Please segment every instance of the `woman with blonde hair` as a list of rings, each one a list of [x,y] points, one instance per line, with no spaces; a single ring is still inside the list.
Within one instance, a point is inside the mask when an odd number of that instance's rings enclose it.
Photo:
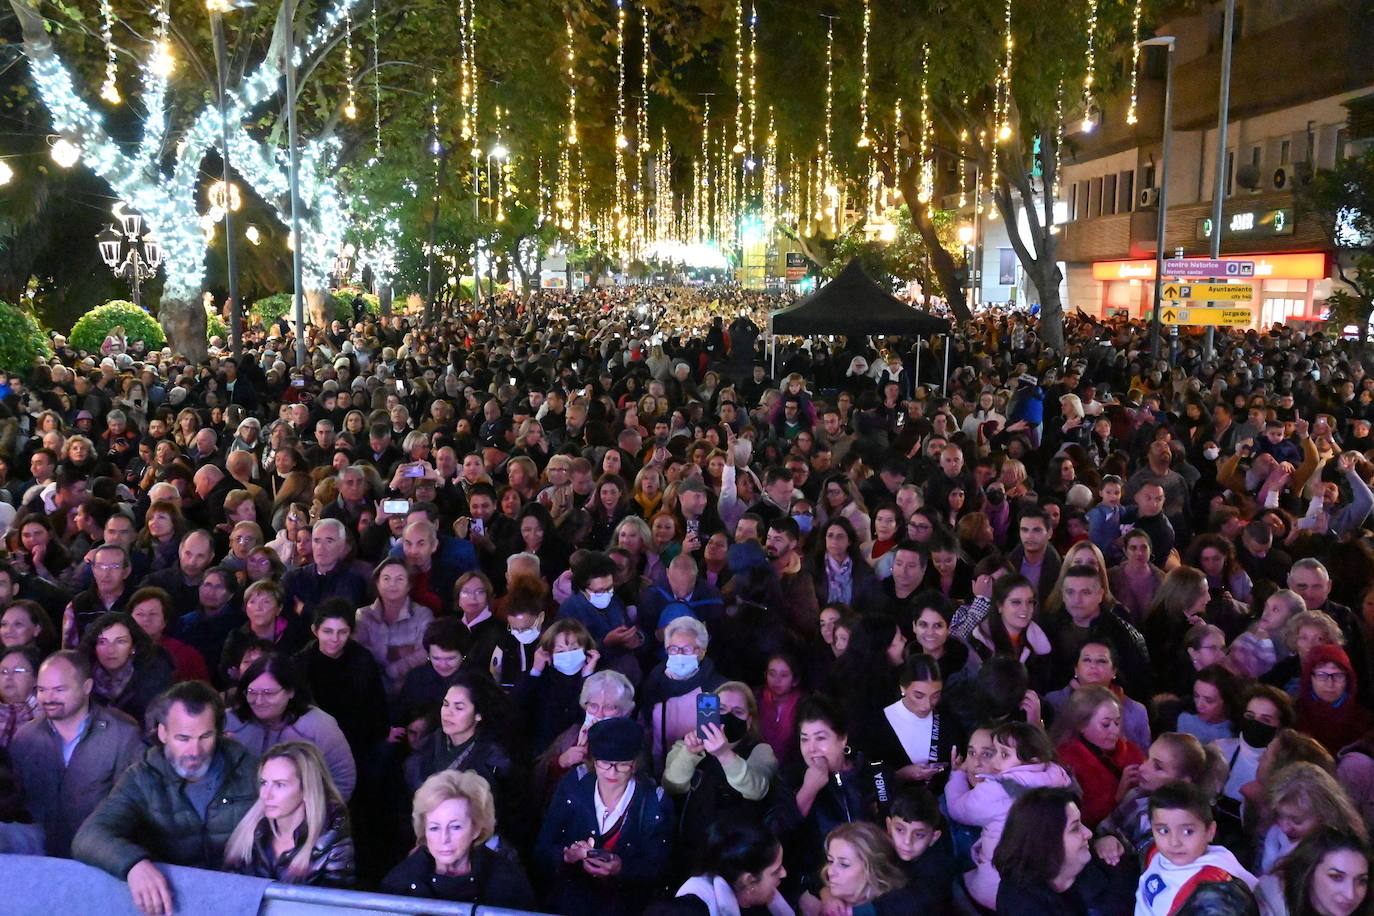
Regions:
[[[634,479],[631,499],[639,518],[644,519],[651,518],[659,509],[663,503],[664,477],[662,471],[655,466],[646,466],[637,473]]]
[[[527,878],[515,861],[490,849],[484,844],[496,833],[495,805],[489,784],[480,776],[470,771],[444,770],[430,775],[413,795],[412,825],[416,836],[416,848],[384,877],[379,888],[383,893],[526,910],[534,909],[537,902]]]
[[[1106,560],[1101,550],[1092,541],[1080,541],[1075,543],[1064,552],[1058,578],[1045,603],[1045,610],[1052,613],[1063,609],[1063,583],[1069,569],[1079,566],[1090,566],[1096,569],[1104,595],[1103,603],[1105,607],[1113,607],[1118,603],[1112,595]]]
[[[346,805],[337,791],[320,751],[313,745],[303,741],[293,741],[275,745],[265,753],[259,767],[259,797],[229,837],[225,852],[225,865],[234,872],[291,883],[345,887],[355,884],[355,853]]]
[[[826,864],[820,876],[824,884],[818,896],[803,892],[800,902],[801,916],[819,916],[839,908],[856,910],[867,905],[877,912],[915,912],[904,890],[907,880],[898,863],[895,849],[887,833],[874,824],[864,821],[856,821],[837,826],[826,836]]]
[[[1322,826],[1340,827],[1368,841],[1367,828],[1343,788],[1328,771],[1313,763],[1296,762],[1274,772],[1265,784],[1269,825],[1264,833],[1260,864],[1262,873],[1272,873],[1282,860],[1307,836]]]

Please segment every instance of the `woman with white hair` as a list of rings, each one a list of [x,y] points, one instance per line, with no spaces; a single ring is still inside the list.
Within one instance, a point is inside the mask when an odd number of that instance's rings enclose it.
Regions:
[[[259,797],[232,833],[225,848],[225,865],[238,873],[292,883],[346,887],[354,885],[355,854],[346,805],[336,789],[319,749],[305,741],[293,741],[275,745],[265,753],[259,767]]]
[[[641,709],[645,711],[646,721],[652,736],[652,753],[657,768],[661,770],[667,751],[690,731],[696,728],[696,696],[716,690],[725,681],[706,654],[710,639],[705,624],[694,617],[684,615],[671,620],[664,628],[663,633],[666,661],[653,669],[646,678],[641,691]]]

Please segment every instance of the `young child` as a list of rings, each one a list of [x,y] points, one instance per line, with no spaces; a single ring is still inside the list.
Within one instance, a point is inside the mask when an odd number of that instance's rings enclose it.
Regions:
[[[1121,528],[1123,484],[1120,478],[1109,474],[1103,480],[1101,491],[1101,502],[1087,513],[1091,540],[1099,547],[1110,563],[1119,562],[1123,557],[1120,544]]]
[[[910,786],[899,791],[891,801],[885,821],[886,831],[896,850],[900,867],[907,877],[907,886],[920,904],[918,912],[942,913],[950,911],[952,904],[952,882],[957,872],[951,843],[943,831],[944,820],[935,796],[923,786]]]
[[[1146,867],[1140,878],[1136,896],[1135,916],[1191,916],[1204,913],[1208,916],[1244,916],[1255,911],[1257,906],[1252,893],[1257,881],[1226,847],[1211,845],[1216,826],[1208,793],[1198,786],[1174,781],[1158,788],[1150,795],[1149,814],[1154,844],[1146,854]]]

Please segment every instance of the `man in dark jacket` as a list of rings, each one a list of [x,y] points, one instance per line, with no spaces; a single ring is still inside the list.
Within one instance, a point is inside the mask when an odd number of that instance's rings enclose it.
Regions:
[[[137,907],[150,916],[173,913],[174,905],[168,881],[153,862],[215,869],[221,867],[228,837],[257,799],[257,761],[249,751],[223,735],[225,712],[218,693],[202,682],[184,682],[171,687],[155,704],[158,746],[152,747],[135,763],[79,829],[71,847],[75,858],[128,882]]]
[[[29,809],[43,829],[47,855],[70,857],[72,838],[83,821],[109,793],[124,771],[141,757],[144,749],[139,725],[116,710],[89,704],[93,686],[89,660],[75,651],[56,652],[43,663],[37,677],[37,695],[45,717],[28,723],[17,732],[8,749]]]
[[[1040,622],[1054,648],[1052,683],[1057,684],[1067,683],[1074,675],[1080,651],[1088,641],[1105,641],[1113,647],[1120,662],[1118,668],[1122,688],[1134,699],[1147,699],[1154,683],[1147,646],[1142,635],[1108,599],[1099,572],[1095,566],[1075,565],[1065,571],[1062,589],[1063,612],[1042,613]]]

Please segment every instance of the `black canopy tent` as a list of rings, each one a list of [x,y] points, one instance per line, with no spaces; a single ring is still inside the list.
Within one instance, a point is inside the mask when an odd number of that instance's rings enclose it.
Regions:
[[[933,336],[950,334],[950,322],[908,305],[892,295],[866,274],[856,258],[850,261],[837,276],[791,306],[769,313],[770,350],[776,372],[776,335],[843,335],[847,336],[892,335]]]

